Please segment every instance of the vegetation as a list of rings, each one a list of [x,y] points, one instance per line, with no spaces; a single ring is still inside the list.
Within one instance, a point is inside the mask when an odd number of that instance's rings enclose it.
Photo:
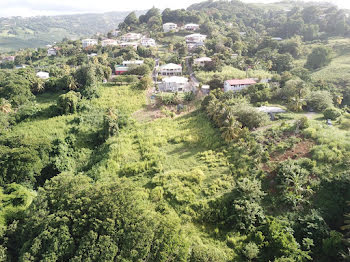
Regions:
[[[268,5],[248,4],[235,1],[207,1],[190,6],[187,10],[151,9],[139,16],[133,11],[118,26],[121,33],[136,32],[154,38],[159,45],[155,47],[126,47],[97,45],[82,49],[80,41],[64,40],[56,44],[57,55],[48,57],[46,48],[18,50],[14,62],[2,62],[0,72],[0,261],[300,261],[343,261],[349,257],[348,222],[350,191],[350,91],[346,77],[337,74],[329,78],[324,73],[330,74],[340,66],[346,71],[350,22],[344,10],[316,3],[300,3],[296,8],[288,1]],[[167,93],[157,90],[155,64],[171,63],[183,64],[183,76],[189,77],[190,84],[200,83],[193,91]],[[187,47],[183,37],[192,32],[182,29],[164,33],[161,25],[167,22],[200,24],[199,32],[208,35],[204,45],[194,50]],[[254,78],[256,83],[238,92],[222,92],[224,81],[232,78]],[[112,75],[115,67],[126,60],[144,60],[143,66],[130,66],[125,75]],[[203,66],[194,65],[194,59],[204,56],[213,59]],[[40,68],[51,74],[48,80],[39,79],[36,75]],[[210,84],[209,94],[200,91],[204,84]],[[109,32],[106,37],[120,39]],[[24,63],[26,68],[15,68]]]

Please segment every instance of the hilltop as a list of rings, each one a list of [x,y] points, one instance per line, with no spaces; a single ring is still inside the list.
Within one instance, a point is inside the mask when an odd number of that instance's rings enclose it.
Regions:
[[[64,15],[54,16],[22,17],[18,17],[0,18],[0,52],[7,52],[17,50],[23,48],[31,48],[42,47],[48,44],[61,41],[63,38],[72,39],[77,39],[98,34],[103,34],[113,29],[117,28],[118,24],[127,16],[128,12],[107,12],[109,13],[97,14],[86,14]],[[141,10],[138,14],[144,14]]]

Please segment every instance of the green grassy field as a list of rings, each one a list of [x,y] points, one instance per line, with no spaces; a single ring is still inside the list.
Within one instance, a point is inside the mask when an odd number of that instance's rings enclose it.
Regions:
[[[337,82],[345,80],[350,78],[350,38],[345,38],[347,39],[341,38],[343,39],[331,39],[328,45],[332,49],[334,53],[334,57],[331,63],[327,66],[313,73],[312,72],[312,77],[316,80],[324,80],[332,82]]]

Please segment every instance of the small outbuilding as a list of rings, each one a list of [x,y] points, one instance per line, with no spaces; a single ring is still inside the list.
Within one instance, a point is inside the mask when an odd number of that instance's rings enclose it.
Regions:
[[[49,74],[50,73],[41,71],[37,73],[36,76],[39,77],[39,78],[44,80],[49,79]]]

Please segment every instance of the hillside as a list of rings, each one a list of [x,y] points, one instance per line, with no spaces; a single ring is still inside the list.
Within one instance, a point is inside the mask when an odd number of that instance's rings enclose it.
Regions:
[[[349,61],[350,17],[342,10],[317,4],[303,5],[288,11],[289,0],[272,5],[250,5],[237,1],[209,1],[178,10],[152,8],[141,16],[131,11],[118,26],[118,35],[102,34],[86,41],[61,40],[49,48],[25,49],[1,56],[0,69],[0,261],[28,261],[223,262],[344,262],[350,259],[350,152],[350,108]]]
[[[0,52],[6,52],[16,50],[22,48],[31,48],[40,47],[60,41],[64,38],[75,39],[82,37],[86,37],[94,35],[98,33],[105,33],[113,29],[117,28],[118,24],[127,16],[128,12],[108,12],[110,13],[96,14],[81,14],[71,15],[49,16],[30,17],[26,18],[20,17],[0,18]],[[139,15],[145,12],[138,12]]]

